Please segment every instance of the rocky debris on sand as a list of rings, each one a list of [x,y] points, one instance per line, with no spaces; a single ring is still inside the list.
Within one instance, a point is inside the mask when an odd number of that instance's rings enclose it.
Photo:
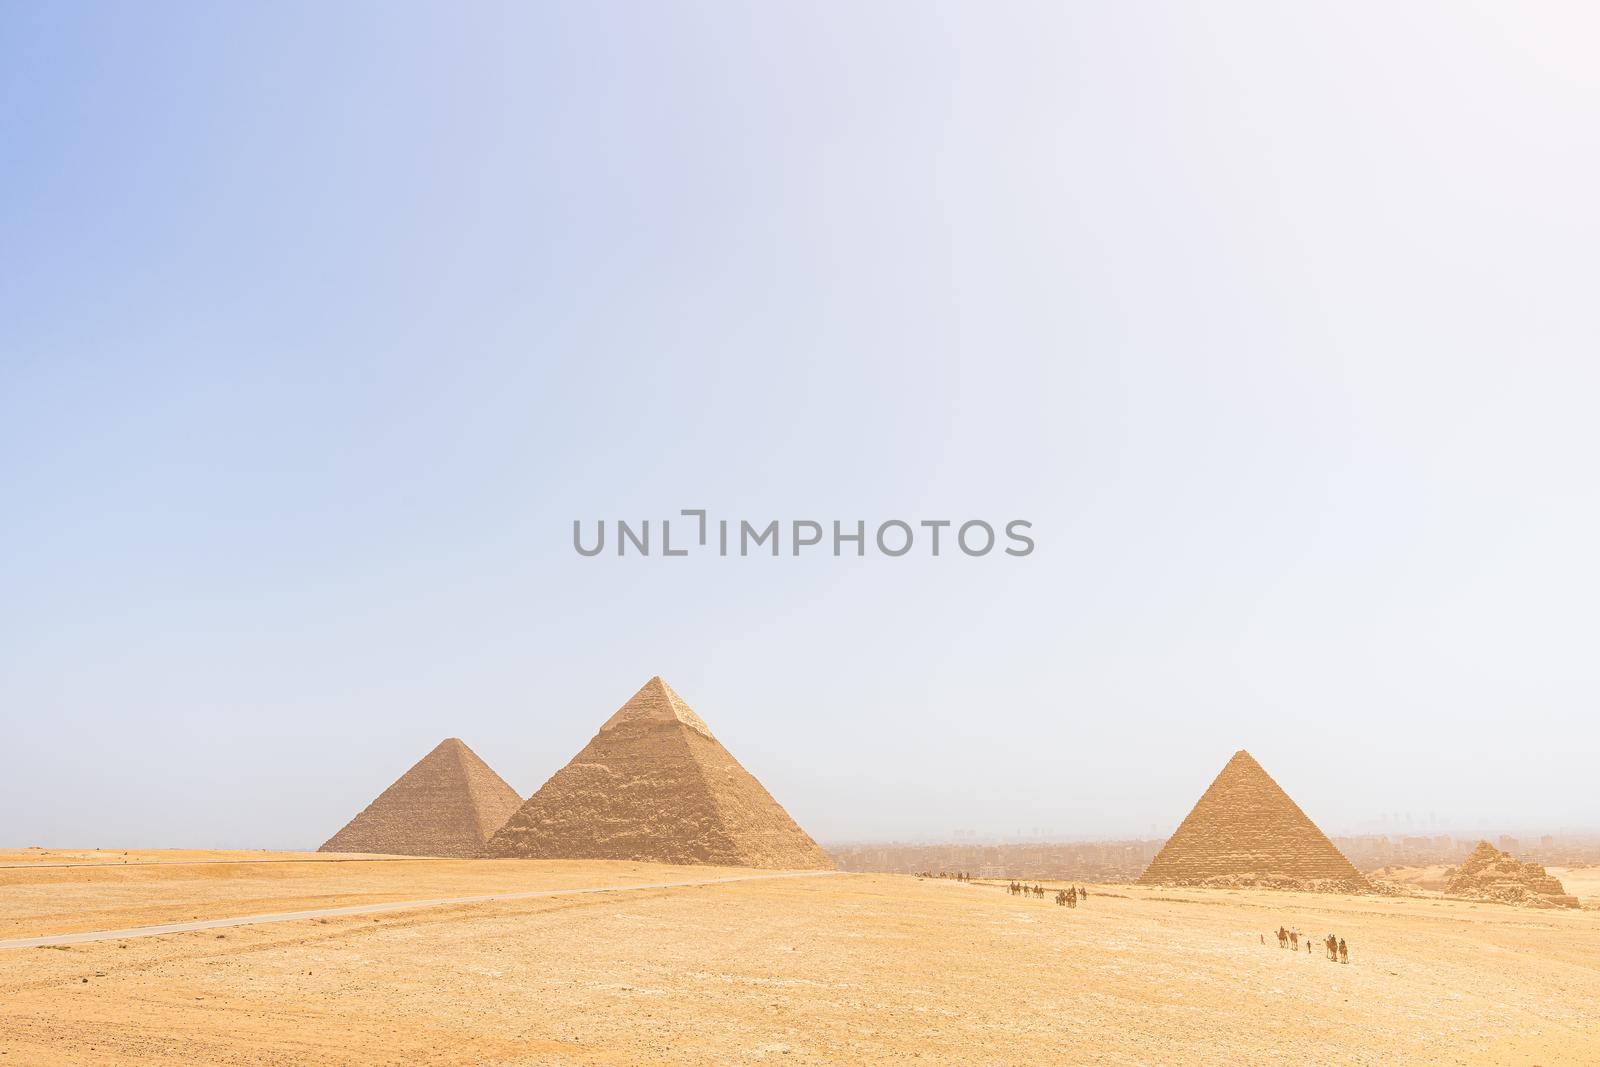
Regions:
[[[1366,881],[1347,879],[1300,879],[1268,874],[1247,873],[1241,874],[1215,876],[1183,884],[1204,888],[1233,889],[1263,889],[1334,894],[1371,892],[1373,887]]]

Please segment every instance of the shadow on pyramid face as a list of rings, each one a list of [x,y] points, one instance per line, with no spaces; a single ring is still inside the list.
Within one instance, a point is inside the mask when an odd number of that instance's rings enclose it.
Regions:
[[[706,722],[660,677],[653,677],[603,723],[596,736],[517,811],[483,847],[485,856],[557,859],[599,859],[786,869],[833,869],[833,862],[758,782],[715,738]]]

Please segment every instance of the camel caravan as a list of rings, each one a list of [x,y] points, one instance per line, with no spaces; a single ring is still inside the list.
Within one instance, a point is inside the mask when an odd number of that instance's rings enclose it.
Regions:
[[[1330,933],[1322,942],[1328,960],[1345,964],[1349,964],[1349,951],[1345,939]],[[1301,935],[1297,929],[1291,929],[1280,926],[1276,934],[1280,948],[1298,953],[1301,940]],[[1313,952],[1311,936],[1304,938],[1307,955]]]
[[[1080,886],[1070,886],[1063,890],[1058,890],[1055,895],[1055,903],[1059,906],[1077,908],[1079,901],[1086,901],[1088,896],[1087,890]],[[1032,896],[1041,899],[1045,898],[1048,891],[1045,887],[1036,884],[1032,886],[1013,881],[1006,888],[1010,895]]]

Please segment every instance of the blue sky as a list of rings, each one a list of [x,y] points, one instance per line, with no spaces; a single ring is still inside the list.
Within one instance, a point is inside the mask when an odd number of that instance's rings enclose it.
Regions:
[[[1600,93],[1595,12],[1570,5],[629,5],[4,5],[0,4],[0,732],[0,845],[314,846],[443,736],[460,735],[526,795],[651,674],[663,674],[802,823],[823,840],[1032,832],[1092,836],[1165,834],[1236,748],[1247,747],[1327,829],[1593,827],[1599,514],[1593,491]],[[1039,548],[1026,558],[581,559],[570,547],[572,520],[661,518],[695,506],[732,519],[1030,519]]]

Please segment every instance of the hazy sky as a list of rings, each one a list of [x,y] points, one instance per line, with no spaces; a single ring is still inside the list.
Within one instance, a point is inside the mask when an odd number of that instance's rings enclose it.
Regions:
[[[1015,4],[115,5],[0,2],[0,845],[315,847],[443,736],[459,735],[524,794],[533,792],[653,673],[664,675],[742,761],[820,840],[991,834],[1144,835],[1169,832],[1234,750],[1246,746],[1324,828],[1555,828],[1599,825],[1600,439],[1600,16],[1591,4]],[[727,519],[1030,519],[1032,556],[580,558],[571,547],[572,520],[659,518],[698,506]]]

